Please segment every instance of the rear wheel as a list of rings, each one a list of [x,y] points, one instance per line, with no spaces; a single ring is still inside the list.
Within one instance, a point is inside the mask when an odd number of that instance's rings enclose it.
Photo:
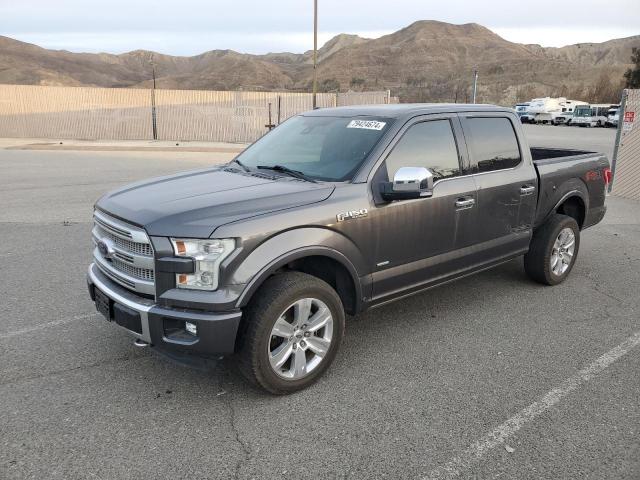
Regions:
[[[564,281],[572,269],[578,254],[580,239],[580,232],[577,222],[571,217],[565,215],[555,214],[539,229],[534,233],[531,243],[529,252],[524,256],[524,264],[526,273],[537,282],[549,285],[555,285]]]
[[[344,333],[345,316],[341,300],[333,288],[318,278],[299,272],[289,272],[273,276],[265,282],[245,311],[238,351],[240,371],[250,382],[274,394],[284,394],[303,389],[315,382],[330,365],[335,358]]]

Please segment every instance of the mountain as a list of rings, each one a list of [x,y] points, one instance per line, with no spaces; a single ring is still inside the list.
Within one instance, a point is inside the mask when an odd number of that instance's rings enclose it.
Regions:
[[[615,101],[619,95],[623,73],[629,67],[632,46],[640,46],[640,35],[601,43],[583,43],[555,49],[509,42],[485,27],[474,23],[457,25],[434,21],[418,21],[394,33],[375,39],[367,39],[354,35],[341,34],[331,39],[318,50],[318,76],[321,89],[360,90],[389,89],[403,101],[465,101],[469,99],[473,69],[479,72],[478,92],[480,101],[508,104],[538,96],[559,95],[592,101]],[[151,88],[152,61],[155,67],[157,88],[235,90],[285,90],[308,91],[313,75],[312,52],[253,55],[227,50],[213,50],[192,57],[174,56],[140,50],[117,55],[104,53],[94,54],[52,50],[0,36],[0,83],[21,84]]]

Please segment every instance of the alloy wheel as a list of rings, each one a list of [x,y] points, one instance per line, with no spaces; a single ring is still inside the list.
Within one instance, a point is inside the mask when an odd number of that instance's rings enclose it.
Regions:
[[[330,310],[326,304],[317,298],[303,298],[290,305],[277,319],[272,329],[268,346],[269,361],[272,369],[278,376],[290,380],[298,380],[305,377],[320,365],[329,350],[333,336],[333,317]]]
[[[570,266],[573,260],[575,248],[575,234],[571,228],[565,228],[561,230],[556,239],[553,246],[550,261],[551,272],[558,277],[564,274]]]

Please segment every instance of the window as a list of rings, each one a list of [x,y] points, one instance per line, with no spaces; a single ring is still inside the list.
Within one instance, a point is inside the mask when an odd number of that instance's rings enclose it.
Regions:
[[[350,179],[361,165],[392,123],[393,119],[378,117],[328,117],[314,116],[299,116],[292,118],[262,137],[237,157],[244,165],[250,168],[279,165],[298,171],[318,180],[335,181],[345,181]]]
[[[520,163],[521,157],[517,139],[512,125],[508,118],[492,117],[484,118],[467,118],[466,124],[470,142],[469,146],[474,159],[477,163],[479,172],[485,172],[515,167]]]
[[[391,180],[400,167],[425,167],[430,169],[434,176],[435,180],[456,176],[460,174],[459,158],[455,140],[449,120],[437,120],[418,123],[410,127],[395,146],[386,160],[387,174]]]

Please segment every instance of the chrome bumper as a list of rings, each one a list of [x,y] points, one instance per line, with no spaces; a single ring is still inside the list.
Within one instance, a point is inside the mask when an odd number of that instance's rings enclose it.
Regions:
[[[86,281],[95,286],[106,295],[116,302],[140,313],[142,333],[134,332],[125,328],[125,330],[133,336],[141,339],[148,343],[151,343],[151,339],[149,327],[149,317],[148,313],[155,304],[153,300],[140,297],[121,287],[108,279],[93,262],[89,267]]]

